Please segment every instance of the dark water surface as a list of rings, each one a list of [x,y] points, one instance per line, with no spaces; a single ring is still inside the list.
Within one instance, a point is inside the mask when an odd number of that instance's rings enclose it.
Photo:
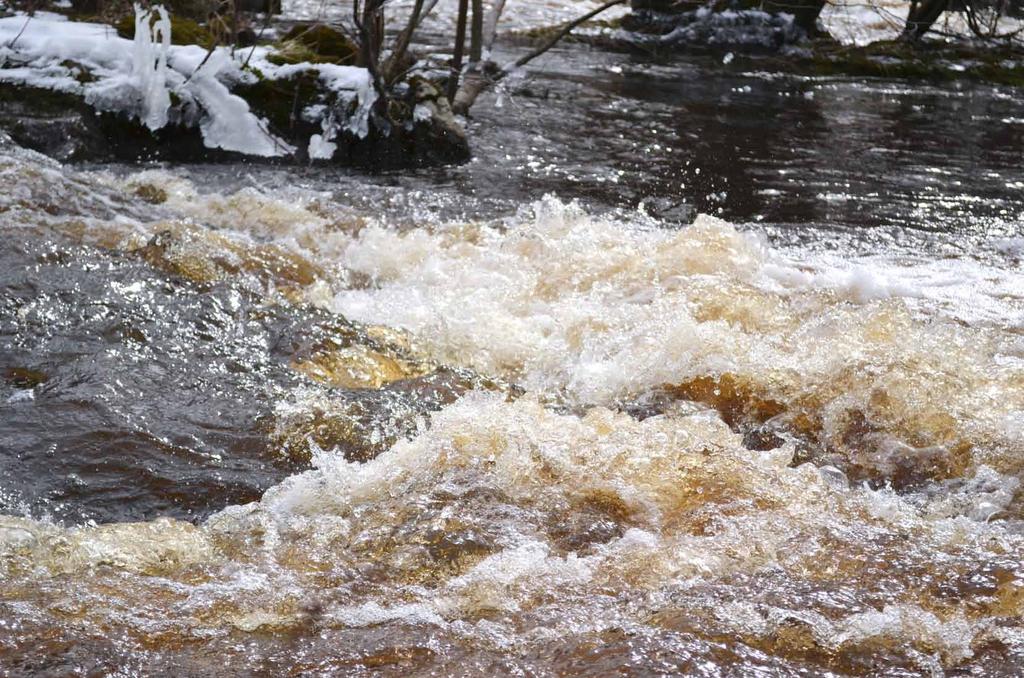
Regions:
[[[467,166],[372,176],[321,168],[295,172],[288,178],[386,213],[492,218],[507,215],[546,192],[600,209],[645,209],[662,220],[688,224],[697,213],[713,214],[737,223],[757,222],[786,237],[792,232],[812,231],[804,240],[813,240],[825,233],[852,231],[868,244],[883,234],[927,241],[913,231],[947,234],[943,242],[1015,233],[1024,210],[1024,95],[1015,88],[968,82],[935,84],[863,78],[813,77],[742,70],[711,57],[682,57],[671,63],[650,63],[641,58],[575,45],[555,50],[495,96],[482,97],[469,124],[475,158]],[[282,181],[278,171],[258,171],[233,181],[236,168],[200,168],[197,175],[215,177],[214,184],[252,181],[275,187]]]

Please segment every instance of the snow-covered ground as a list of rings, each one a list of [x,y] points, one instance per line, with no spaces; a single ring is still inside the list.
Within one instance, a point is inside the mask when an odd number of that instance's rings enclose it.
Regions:
[[[882,40],[893,40],[899,36],[911,3],[899,0],[830,0],[821,14],[821,21],[832,36],[844,44],[863,45]],[[970,32],[963,13],[945,12],[934,27],[945,34],[969,36]],[[1020,20],[1004,17],[999,20],[999,33],[1007,33],[1019,30],[1024,24]]]

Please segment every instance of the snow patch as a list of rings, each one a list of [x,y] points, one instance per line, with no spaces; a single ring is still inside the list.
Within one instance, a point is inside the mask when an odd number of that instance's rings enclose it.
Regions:
[[[345,119],[345,129],[362,138],[368,135],[370,114],[378,95],[366,69],[328,64],[295,64],[280,67],[267,60],[271,50],[262,46],[232,54],[228,48],[218,48],[211,53],[197,45],[172,46],[170,16],[161,5],[147,11],[136,5],[135,40],[121,39],[110,26],[70,21],[57,14],[38,12],[30,18],[22,13],[0,19],[0,81],[74,94],[98,110],[128,113],[154,132],[172,122],[199,126],[206,147],[264,157],[291,155],[296,149],[270,132],[266,121],[253,113],[245,100],[231,93],[231,84],[256,81],[255,71],[268,79],[282,79],[304,71],[315,71],[325,88],[337,95],[337,110],[319,107],[322,115]],[[335,129],[327,130],[311,142],[310,153],[316,157],[327,157]],[[94,80],[82,83],[78,76],[87,71]],[[172,96],[181,100],[181,105],[172,110]]]

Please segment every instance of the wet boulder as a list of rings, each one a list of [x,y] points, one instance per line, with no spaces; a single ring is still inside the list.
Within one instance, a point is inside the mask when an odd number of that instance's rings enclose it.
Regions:
[[[79,96],[32,86],[12,84],[0,81],[0,127],[19,145],[45,154],[65,162],[152,159],[179,161],[229,159],[232,154],[205,146],[199,129],[180,123],[171,123],[159,130],[151,131],[137,120],[123,113],[97,111]]]
[[[377,169],[389,169],[465,162],[470,156],[468,140],[462,127],[455,118],[447,100],[437,87],[424,79],[413,79],[396,87],[386,101],[379,101],[365,112],[365,126],[356,121],[361,114],[358,101],[350,100],[326,87],[313,71],[307,69],[287,78],[258,80],[252,84],[239,84],[234,92],[249,103],[254,113],[267,120],[269,129],[296,147],[292,159]]]

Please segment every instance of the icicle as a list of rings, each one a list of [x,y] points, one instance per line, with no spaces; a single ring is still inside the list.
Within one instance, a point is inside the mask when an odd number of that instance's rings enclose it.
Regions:
[[[347,129],[360,138],[366,138],[369,132],[369,120],[373,105],[375,104],[378,97],[377,92],[368,73],[365,82],[361,84],[357,91],[358,103],[356,108],[348,122]]]
[[[328,160],[332,158],[337,148],[337,144],[333,142],[338,132],[338,128],[333,111],[329,113],[322,119],[321,124],[323,134],[313,134],[310,138],[307,151],[310,159],[317,159]]]
[[[140,97],[141,112],[140,116],[144,124],[151,130],[160,129],[167,124],[170,105],[170,97],[167,87],[167,57],[171,42],[171,24],[166,10],[161,6],[154,8],[159,17],[151,27],[152,11],[144,10],[136,3],[135,8],[135,31],[132,74],[136,81]]]
[[[231,93],[228,87],[216,79],[216,74],[229,67],[229,55],[224,51],[216,51],[209,60],[195,71],[182,90],[197,101],[205,113],[200,123],[200,129],[207,147],[265,157],[288,155],[294,152],[295,148],[270,133],[265,122],[252,113],[247,102],[240,97]]]

